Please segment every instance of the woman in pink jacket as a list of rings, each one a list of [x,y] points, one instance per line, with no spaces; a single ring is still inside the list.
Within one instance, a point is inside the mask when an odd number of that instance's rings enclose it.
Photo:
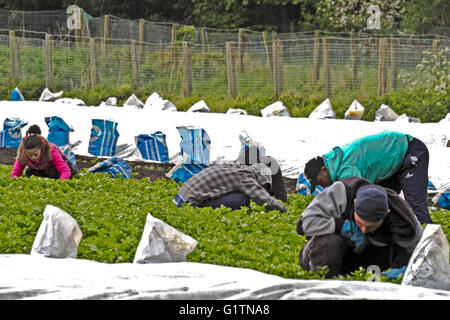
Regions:
[[[40,128],[36,125],[32,125],[28,130],[19,147],[16,160],[14,164],[10,178],[19,177],[21,176],[26,166],[29,166],[25,171],[25,176],[29,177],[33,175],[41,177],[44,177],[56,179],[69,179],[78,173],[78,169],[76,167],[57,146],[49,142],[43,137],[42,138]]]

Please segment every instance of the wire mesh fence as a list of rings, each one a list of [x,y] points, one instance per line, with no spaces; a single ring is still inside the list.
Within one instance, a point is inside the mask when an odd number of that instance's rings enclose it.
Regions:
[[[103,38],[119,40],[134,40],[147,43],[158,44],[168,44],[177,41],[188,41],[200,45],[224,43],[228,41],[257,42],[268,40],[299,40],[316,37],[316,31],[292,32],[281,33],[256,31],[243,28],[235,29],[220,29],[204,27],[198,27],[166,22],[156,22],[139,19],[134,20],[122,19],[112,15],[105,15],[101,17],[92,17],[81,8],[78,18],[79,22],[78,28],[68,28],[68,20],[73,14],[72,10],[41,11],[13,11],[0,9],[0,30],[13,30],[24,35],[31,33],[42,38],[48,33],[55,37],[68,39],[72,37]],[[362,29],[356,36],[360,38],[376,38],[392,36],[410,41],[434,38],[433,34],[428,35],[386,34],[379,30],[372,30]],[[335,32],[319,31],[321,36],[336,37],[350,37],[348,32]],[[448,29],[439,37],[449,40]]]
[[[402,82],[399,76],[404,73],[414,73],[424,56],[423,51],[435,52],[450,45],[450,38],[398,36],[369,33],[347,34],[329,33],[321,31],[298,33],[277,33],[258,32],[241,29],[227,30],[187,27],[174,24],[126,20],[110,16],[86,19],[77,32],[67,32],[65,11],[23,14],[0,9],[0,76],[13,81],[34,80],[44,80],[49,89],[64,89],[131,86],[170,95],[200,95],[259,96],[298,92],[330,97],[339,96],[383,95],[392,90],[407,88],[408,84]],[[41,16],[46,16],[48,20],[46,24]]]

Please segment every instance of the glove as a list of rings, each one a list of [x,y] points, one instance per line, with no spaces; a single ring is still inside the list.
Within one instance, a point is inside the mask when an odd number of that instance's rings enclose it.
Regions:
[[[355,246],[354,252],[360,254],[367,245],[368,244],[367,239],[364,234],[358,227],[355,222],[348,220],[346,220],[341,229],[340,234],[344,237],[348,238],[354,242]]]
[[[403,267],[395,269],[392,269],[388,271],[382,273],[391,279],[395,280],[401,275],[405,273],[407,267],[405,266],[403,266]]]

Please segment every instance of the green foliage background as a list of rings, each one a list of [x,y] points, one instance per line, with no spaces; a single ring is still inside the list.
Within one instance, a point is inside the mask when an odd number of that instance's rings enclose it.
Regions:
[[[2,197],[0,203],[0,254],[29,254],[35,237],[43,218],[43,213],[47,204],[55,206],[69,213],[78,223],[83,234],[76,258],[93,260],[106,263],[132,263],[144,228],[147,214],[151,214],[198,241],[197,247],[188,257],[188,261],[237,267],[248,268],[288,278],[309,279],[324,279],[325,269],[317,272],[303,271],[298,264],[298,254],[306,239],[296,233],[296,225],[300,215],[313,198],[296,194],[289,194],[287,202],[288,212],[269,211],[262,207],[252,203],[252,210],[246,209],[232,211],[226,208],[213,209],[209,208],[198,209],[185,205],[181,208],[177,208],[172,201],[180,185],[172,181],[161,180],[155,181],[113,178],[107,174],[101,173],[91,174],[85,170],[78,176],[71,180],[55,180],[36,177],[9,179],[12,166],[0,165],[0,193]],[[450,239],[450,212],[445,210],[431,211],[433,221],[442,225],[444,231]],[[370,275],[362,268],[351,275],[339,278],[349,280],[367,280]],[[383,276],[381,281],[391,281]]]
[[[243,27],[258,30],[285,32],[292,32],[292,27],[297,31],[313,30],[315,29],[349,31],[356,26],[350,24],[336,23],[334,17],[342,18],[342,11],[346,20],[355,19],[360,22],[356,27],[363,30],[368,16],[366,12],[367,4],[378,4],[383,11],[382,25],[386,26],[386,20],[395,16],[395,27],[411,33],[425,33],[437,30],[448,30],[450,22],[449,10],[450,4],[447,0],[397,0],[381,1],[351,0],[341,1],[319,0],[194,0],[190,1],[180,0],[64,0],[0,0],[0,8],[12,10],[37,11],[46,10],[62,10],[74,4],[82,8],[90,15],[96,17],[108,14],[127,19],[137,19],[141,18],[151,21],[175,22],[183,24],[227,29]]]

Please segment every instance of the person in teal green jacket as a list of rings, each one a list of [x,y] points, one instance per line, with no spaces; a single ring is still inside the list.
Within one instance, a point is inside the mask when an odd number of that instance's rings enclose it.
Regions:
[[[316,185],[326,187],[339,180],[351,177],[363,178],[375,184],[390,188],[399,193],[403,191],[405,199],[412,208],[420,223],[432,223],[428,208],[427,190],[428,180],[429,151],[424,143],[408,134],[392,131],[383,131],[383,132],[358,139],[343,146],[336,146],[330,152],[312,159],[306,163],[304,173],[306,178],[310,181],[311,187],[310,193],[314,192]]]

